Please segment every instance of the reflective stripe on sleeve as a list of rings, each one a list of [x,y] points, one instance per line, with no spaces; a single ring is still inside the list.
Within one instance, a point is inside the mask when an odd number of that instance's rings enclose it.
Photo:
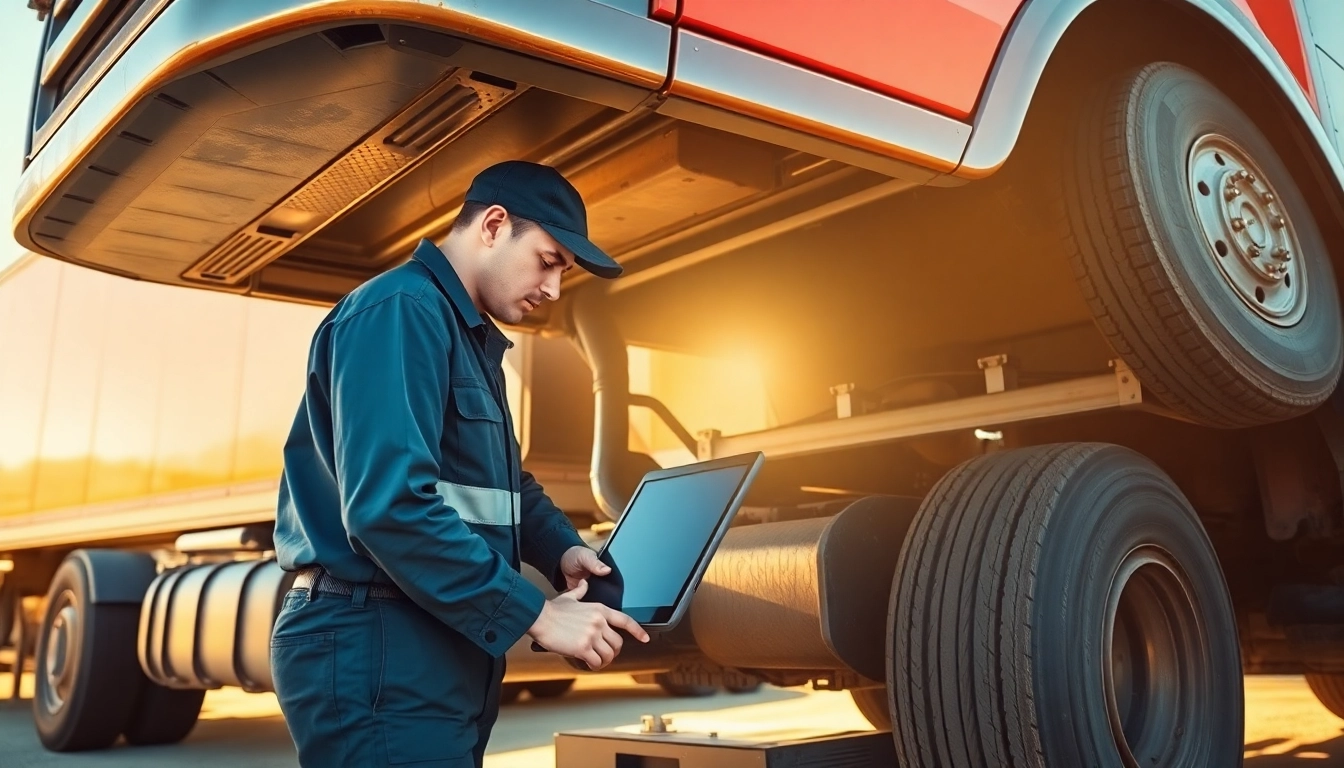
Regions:
[[[501,489],[467,486],[440,480],[435,489],[447,505],[453,508],[464,522],[488,525],[510,526],[519,522],[521,498],[521,494]]]

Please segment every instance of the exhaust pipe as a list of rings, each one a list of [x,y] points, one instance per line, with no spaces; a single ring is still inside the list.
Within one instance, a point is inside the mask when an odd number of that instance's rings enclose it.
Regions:
[[[688,618],[698,651],[720,666],[745,670],[808,670],[825,672],[851,670],[871,680],[884,680],[889,599],[898,557],[921,500],[904,497],[866,497],[853,502],[835,516],[734,527],[726,535],[696,593]]]
[[[571,317],[578,345],[592,372],[594,397],[594,437],[591,461],[590,479],[595,500],[600,512],[610,520],[615,520],[624,509],[636,485],[628,482],[623,469],[628,450],[629,428],[629,382],[628,359],[625,342],[607,310],[605,295],[590,289],[575,297]]]

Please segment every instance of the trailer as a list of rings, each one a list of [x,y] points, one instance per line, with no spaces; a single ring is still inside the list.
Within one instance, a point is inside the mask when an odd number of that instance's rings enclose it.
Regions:
[[[31,255],[0,274],[0,422],[6,426],[0,441],[0,646],[16,642],[29,656],[37,640],[35,625],[55,566],[75,548],[118,546],[152,557],[157,571],[247,560],[250,565],[267,564],[271,570],[248,577],[288,587],[269,556],[284,438],[302,381],[307,346],[326,309],[310,305],[220,294],[204,295],[187,289],[134,281]],[[508,397],[525,465],[595,546],[608,528],[597,519],[586,464],[591,438],[591,402],[555,400],[589,381],[586,366],[568,340],[508,332],[515,345],[507,354]],[[511,650],[503,698],[511,701],[526,692],[538,699],[563,695],[574,682],[575,670],[552,656],[532,652],[528,642]],[[634,369],[655,389],[669,378],[653,369],[663,354],[636,348]],[[706,695],[715,691],[658,679],[676,695]],[[526,566],[523,573],[551,597],[556,592],[541,574]],[[638,445],[648,444],[651,429],[635,421],[630,437]],[[170,621],[163,638],[180,637],[183,629]],[[533,391],[532,380],[562,384]],[[649,667],[636,673],[656,676],[667,670]],[[197,680],[201,691],[219,684]]]
[[[1344,502],[1344,350],[1337,274],[1344,234],[1344,7],[1329,0],[929,0],[829,3],[698,0],[324,0],[34,0],[46,22],[31,115],[31,145],[14,212],[14,237],[37,254],[119,276],[217,293],[327,306],[447,230],[472,175],[499,159],[522,158],[556,165],[586,198],[592,238],[625,266],[626,276],[609,284],[571,274],[560,297],[513,330],[576,344],[590,373],[563,394],[590,407],[589,484],[596,521],[618,515],[640,475],[658,465],[763,450],[768,463],[679,628],[626,660],[684,685],[805,684],[848,691],[905,765],[1235,765],[1242,759],[1242,673],[1302,671],[1324,704],[1344,717]],[[103,745],[154,720],[164,702],[217,683],[264,689],[262,630],[284,578],[240,544],[214,562],[172,566],[135,554],[129,540],[12,548],[13,575],[48,585],[38,649],[37,728],[52,749]],[[658,392],[639,391],[631,360],[658,352],[669,371]],[[682,365],[683,358],[732,361],[710,372]]]

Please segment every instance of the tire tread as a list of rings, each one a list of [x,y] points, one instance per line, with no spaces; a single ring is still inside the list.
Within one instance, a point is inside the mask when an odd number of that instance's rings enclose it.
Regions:
[[[1050,496],[1058,494],[1071,471],[1098,446],[1073,444],[1029,449],[975,459],[950,472],[927,499],[901,555],[891,607],[887,668],[900,670],[890,688],[899,727],[893,727],[899,759],[907,766],[958,765],[1040,765],[1042,760],[1031,673],[1031,588]],[[946,669],[941,653],[953,647],[965,663],[955,665],[956,674],[930,674],[931,670]],[[976,590],[975,599],[962,599],[963,588]],[[923,689],[921,680],[939,681],[932,689]],[[970,702],[971,711],[962,712],[959,702]],[[985,508],[997,509],[997,514],[979,514]]]

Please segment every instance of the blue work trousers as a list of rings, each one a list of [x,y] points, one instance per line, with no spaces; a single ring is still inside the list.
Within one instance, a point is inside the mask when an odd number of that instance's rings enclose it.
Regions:
[[[358,587],[354,596],[345,596],[297,589],[287,592],[272,634],[271,662],[277,696],[302,765],[325,768],[414,764],[419,768],[479,768],[498,712],[500,685],[506,665],[408,600],[371,599]]]

